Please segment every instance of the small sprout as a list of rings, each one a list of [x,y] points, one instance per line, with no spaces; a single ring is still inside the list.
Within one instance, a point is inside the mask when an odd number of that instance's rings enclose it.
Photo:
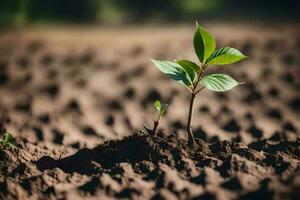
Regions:
[[[154,106],[157,110],[159,112],[159,116],[162,117],[164,114],[167,108],[168,104],[163,104],[158,100],[156,100],[153,105],[154,105]]]
[[[4,132],[2,139],[0,139],[0,144],[3,148],[8,149],[13,147],[14,145],[12,144],[13,138],[11,134],[7,132],[5,134]]]
[[[229,90],[242,83],[235,80],[227,74],[210,74],[206,75],[205,72],[209,65],[222,65],[231,64],[244,59],[249,58],[238,50],[230,47],[224,47],[216,50],[216,43],[214,38],[211,34],[197,24],[196,25],[193,42],[194,46],[194,49],[200,63],[199,65],[189,60],[166,61],[152,60],[155,66],[162,72],[167,75],[172,79],[183,85],[190,91],[191,95],[187,124],[188,142],[190,144],[194,144],[194,140],[191,123],[192,123],[194,102],[195,98],[199,92],[205,88],[212,91],[219,92],[224,92]],[[153,105],[163,114],[163,109],[159,102]]]
[[[158,116],[156,120],[154,120],[154,124],[153,128],[151,132],[155,135],[159,124],[159,122],[161,118],[162,117],[163,117],[167,108],[167,104],[164,104],[162,103],[158,100],[156,100],[153,104],[153,105],[158,112]]]

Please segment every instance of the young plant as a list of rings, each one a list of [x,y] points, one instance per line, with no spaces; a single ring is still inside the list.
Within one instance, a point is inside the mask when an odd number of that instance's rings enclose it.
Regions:
[[[154,122],[153,129],[148,128],[148,127],[145,123],[144,126],[145,130],[149,133],[155,135],[159,124],[159,122],[162,116],[164,116],[166,110],[168,105],[166,104],[161,103],[159,100],[156,100],[153,104],[154,108],[158,111],[157,119],[154,119]]]
[[[4,132],[2,139],[0,139],[0,144],[3,148],[8,149],[13,147],[14,145],[12,144],[13,138],[11,134],[6,132],[5,134]]]
[[[204,75],[204,73],[207,69],[209,65],[222,65],[231,64],[244,59],[248,57],[246,56],[236,49],[229,47],[224,47],[216,50],[216,45],[214,37],[208,32],[201,27],[197,23],[193,41],[194,45],[194,49],[198,58],[200,62],[199,65],[191,61],[187,60],[178,60],[173,62],[169,61],[152,60],[156,67],[162,72],[169,76],[169,77],[185,86],[190,92],[191,94],[187,124],[188,144],[194,144],[194,139],[192,131],[192,124],[194,101],[196,96],[205,88],[217,92],[224,92],[229,90],[242,83],[235,80],[228,75],[219,73],[215,74]]]
[[[158,116],[156,120],[154,120],[154,123],[153,130],[152,130],[155,135],[157,128],[159,124],[159,122],[162,116],[164,115],[167,108],[167,104],[163,104],[158,100],[156,100],[153,105],[156,109],[158,112]]]

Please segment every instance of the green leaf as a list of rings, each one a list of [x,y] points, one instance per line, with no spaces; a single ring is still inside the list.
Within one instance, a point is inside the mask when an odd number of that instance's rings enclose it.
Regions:
[[[213,91],[220,92],[228,91],[229,90],[240,84],[241,84],[232,78],[228,75],[224,74],[211,74],[202,78],[200,82],[206,88]]]
[[[214,37],[197,24],[194,36],[194,48],[197,55],[201,63],[205,63],[206,59],[214,52],[216,45]]]
[[[211,64],[220,65],[231,64],[235,62],[239,61],[248,57],[244,55],[239,51],[236,49],[228,47],[224,47],[217,50],[207,59],[206,64]]]
[[[9,143],[12,142],[12,135],[9,133],[5,133],[4,136],[3,142],[5,143]]]
[[[178,63],[169,61],[164,61],[152,60],[152,61],[159,70],[167,75],[174,80],[177,81],[186,86],[188,86],[192,85],[192,81],[187,73]]]
[[[154,105],[155,108],[159,111],[159,115],[162,116],[163,116],[167,108],[168,104],[161,103],[159,100],[156,100],[153,105]]]
[[[6,148],[12,147],[13,146],[12,143],[13,139],[11,134],[6,132],[6,133],[3,134],[2,139],[0,139],[0,144],[1,144]]]
[[[175,61],[186,71],[190,78],[193,83],[196,81],[198,72],[200,71],[200,67],[195,63],[191,61],[185,60],[178,60],[180,61]]]
[[[163,116],[167,108],[168,104],[161,104],[161,107],[160,116]]]
[[[156,100],[153,105],[154,105],[154,106],[160,113],[161,109],[161,102],[158,100]]]

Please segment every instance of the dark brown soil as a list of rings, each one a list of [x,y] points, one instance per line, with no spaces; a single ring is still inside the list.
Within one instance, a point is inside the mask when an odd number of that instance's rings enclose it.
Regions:
[[[196,144],[192,146],[187,146],[185,128],[189,95],[184,88],[160,74],[150,62],[151,58],[171,60],[177,58],[195,58],[191,41],[193,26],[186,26],[163,28],[133,28],[118,30],[91,29],[83,30],[76,28],[34,29],[0,36],[0,133],[7,131],[13,135],[15,147],[10,149],[0,149],[0,199],[11,200],[36,200],[117,199],[250,199],[300,200],[300,124],[299,33],[299,25],[271,26],[267,29],[263,26],[248,24],[231,25],[227,24],[213,24],[206,27],[215,34],[220,46],[232,46],[251,56],[251,60],[236,64],[229,68],[211,67],[210,72],[225,72],[246,83],[227,93],[215,93],[205,90],[196,100],[193,125]],[[144,124],[152,125],[155,112],[151,104],[158,98],[170,104],[166,116],[162,119],[156,136],[140,130]]]
[[[1,185],[1,192],[2,198],[13,199],[20,195],[28,197],[34,193],[42,198],[65,198],[63,194],[56,190],[53,184],[78,178],[88,176],[92,178],[77,187],[78,195],[88,195],[119,198],[137,198],[158,199],[163,198],[168,199],[172,198],[189,199],[229,199],[233,198],[244,199],[300,199],[300,175],[299,171],[300,161],[300,138],[294,141],[270,139],[251,143],[248,148],[245,144],[238,142],[231,142],[219,140],[211,143],[207,143],[200,139],[196,139],[196,143],[192,146],[188,146],[186,141],[173,134],[159,133],[155,136],[142,132],[126,137],[121,140],[114,140],[106,142],[92,149],[86,148],[80,150],[74,154],[61,159],[55,159],[46,155],[35,161],[22,150],[18,148],[11,150],[1,150],[1,167],[4,180]],[[14,194],[14,190],[18,190],[18,194]],[[47,175],[40,173],[45,171]],[[49,178],[54,175],[50,181]]]

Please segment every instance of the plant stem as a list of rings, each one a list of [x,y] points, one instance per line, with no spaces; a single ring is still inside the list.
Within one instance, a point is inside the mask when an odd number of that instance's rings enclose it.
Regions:
[[[198,90],[197,89],[198,85],[202,78],[202,74],[203,74],[205,69],[207,65],[205,65],[201,64],[200,71],[198,75],[198,77],[195,83],[191,92],[191,97],[189,110],[189,114],[187,123],[187,127],[188,139],[188,143],[189,145],[193,145],[195,142],[192,130],[192,126],[193,112],[194,102],[196,95],[204,89],[204,87],[203,87]]]
[[[159,124],[160,119],[161,115],[159,113],[157,120],[154,120],[153,133],[155,135],[156,135],[156,131]]]
[[[193,145],[195,143],[194,136],[193,137],[191,122],[192,124],[193,112],[194,102],[196,95],[193,90],[190,102],[189,113],[187,124],[187,125],[186,129],[187,127],[188,139],[188,143],[189,145]]]

